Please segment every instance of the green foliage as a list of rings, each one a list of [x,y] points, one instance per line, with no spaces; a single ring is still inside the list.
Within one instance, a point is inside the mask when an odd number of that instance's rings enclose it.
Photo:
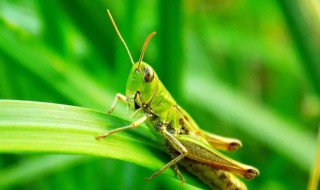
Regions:
[[[250,189],[305,189],[314,157],[316,147],[315,138],[320,117],[319,52],[319,18],[315,16],[320,7],[310,7],[309,1],[286,0],[261,2],[252,0],[244,1],[177,1],[161,0],[157,1],[137,0],[104,1],[52,0],[46,1],[6,0],[0,2],[0,98],[54,103],[56,104],[0,100],[0,186],[9,189],[126,189],[173,189],[180,185],[171,171],[147,183],[144,179],[169,159],[153,142],[153,137],[145,127],[131,131],[117,134],[102,142],[95,142],[94,136],[110,127],[127,124],[131,118],[124,105],[117,107],[114,114],[124,120],[103,114],[109,107],[116,92],[124,93],[126,81],[130,68],[130,61],[107,16],[106,9],[110,10],[136,62],[145,38],[151,31],[158,31],[149,45],[143,60],[154,67],[160,78],[176,99],[194,118],[203,129],[222,135],[238,138],[243,142],[243,148],[239,152],[227,154],[240,161],[255,166],[260,170],[261,176],[252,181],[245,181]],[[188,177],[187,183],[202,187],[199,183]],[[66,111],[61,117],[56,117],[63,107]],[[80,106],[86,108],[63,106],[59,104]],[[55,153],[81,155],[51,155]],[[182,188],[195,188],[187,185]]]
[[[103,133],[108,129],[126,125],[130,123],[115,117],[103,113],[88,109],[63,105],[22,101],[0,100],[0,152],[9,153],[44,153],[77,154],[111,158],[127,161],[154,170],[159,168],[166,163],[160,160],[163,156],[159,149],[147,142],[153,142],[148,133],[147,129],[141,129],[144,133],[127,134],[114,135],[106,140],[97,141],[94,137],[99,134]],[[44,170],[52,170],[54,166],[59,167],[66,165],[70,165],[85,159],[85,157],[76,156],[72,157],[60,156],[48,156],[37,160],[15,166],[0,173],[0,187],[5,187],[10,185],[17,184],[25,179],[30,180],[30,176],[35,176]],[[177,179],[175,185],[181,182]],[[174,173],[168,169],[167,173]]]

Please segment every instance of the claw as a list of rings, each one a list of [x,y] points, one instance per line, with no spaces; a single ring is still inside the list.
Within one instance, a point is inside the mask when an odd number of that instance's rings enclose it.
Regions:
[[[110,134],[101,134],[103,135],[99,135],[95,136],[95,139],[99,141],[101,140],[99,139],[104,139],[105,138]]]

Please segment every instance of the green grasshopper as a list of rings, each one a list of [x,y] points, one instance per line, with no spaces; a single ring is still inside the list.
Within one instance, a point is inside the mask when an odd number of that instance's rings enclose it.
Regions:
[[[127,104],[130,109],[134,111],[134,115],[139,114],[143,116],[129,125],[112,130],[106,133],[96,136],[97,141],[114,133],[125,130],[139,127],[142,123],[146,123],[149,128],[160,141],[168,153],[172,156],[173,159],[145,180],[150,180],[171,166],[177,175],[181,178],[182,184],[185,182],[184,178],[178,169],[177,163],[195,175],[201,180],[212,188],[229,190],[234,189],[242,190],[247,189],[245,185],[232,174],[248,179],[252,179],[260,174],[258,170],[250,166],[242,164],[225,156],[215,149],[232,151],[241,147],[241,142],[236,139],[228,138],[215,135],[200,129],[193,119],[189,115],[189,114],[180,107],[166,89],[151,66],[142,61],[146,48],[150,40],[156,33],[152,32],[146,39],[138,62],[134,63],[131,54],[116,25],[109,10],[107,10],[110,19],[120,39],[123,43],[127,51],[132,64],[132,68],[127,81],[126,90],[126,95],[117,94],[108,113],[111,113],[119,100]]]

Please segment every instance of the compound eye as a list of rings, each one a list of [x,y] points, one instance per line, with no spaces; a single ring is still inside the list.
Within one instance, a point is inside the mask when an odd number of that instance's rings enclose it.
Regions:
[[[154,73],[152,69],[153,68],[147,67],[146,66],[144,73],[144,78],[145,82],[151,82],[154,78]]]

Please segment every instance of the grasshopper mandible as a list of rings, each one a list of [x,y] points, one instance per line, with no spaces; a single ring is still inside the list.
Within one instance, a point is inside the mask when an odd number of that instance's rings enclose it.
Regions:
[[[141,113],[142,117],[133,122],[129,125],[112,130],[106,133],[96,136],[97,141],[114,133],[125,130],[139,127],[142,123],[146,123],[150,130],[155,134],[157,138],[161,139],[166,150],[172,157],[173,159],[152,175],[145,179],[150,180],[171,166],[181,179],[183,185],[185,180],[178,169],[177,163],[195,175],[212,188],[229,190],[234,189],[242,190],[247,188],[244,184],[233,175],[234,174],[247,179],[252,179],[260,174],[258,170],[250,166],[242,164],[225,156],[215,149],[232,151],[241,147],[241,142],[236,139],[228,138],[215,135],[200,129],[193,119],[189,115],[189,114],[180,107],[166,89],[151,66],[142,61],[149,40],[157,33],[153,32],[146,38],[138,63],[134,63],[131,54],[116,25],[109,10],[107,10],[110,19],[119,37],[127,50],[132,66],[127,82],[126,89],[126,95],[117,94],[108,113],[111,113],[119,100],[127,104],[130,109],[134,111],[134,114]]]

